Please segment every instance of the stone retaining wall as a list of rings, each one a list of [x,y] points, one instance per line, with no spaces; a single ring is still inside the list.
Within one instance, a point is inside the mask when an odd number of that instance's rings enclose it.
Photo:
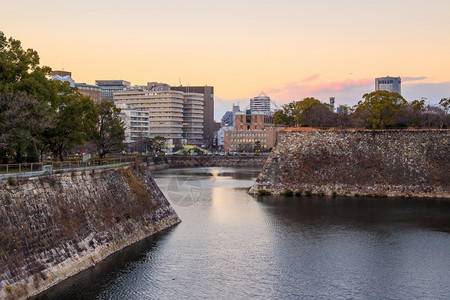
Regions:
[[[111,254],[142,239],[180,222],[180,220],[152,178],[147,168],[135,166],[110,169],[85,171],[17,179],[13,186],[5,180],[1,181],[0,208],[0,299],[22,299],[34,295],[67,278],[99,262]]]
[[[322,195],[408,196],[415,197],[450,197],[450,130],[311,130],[309,131],[286,131],[279,135],[278,144],[271,153],[264,166],[262,172],[249,192],[256,193],[263,189],[276,194],[281,193],[288,189]]]
[[[245,156],[247,155],[225,156],[177,156],[169,156],[167,160],[167,164],[169,168],[178,168],[201,167],[213,167],[211,166],[220,167],[262,167],[268,156],[266,155],[259,155]]]

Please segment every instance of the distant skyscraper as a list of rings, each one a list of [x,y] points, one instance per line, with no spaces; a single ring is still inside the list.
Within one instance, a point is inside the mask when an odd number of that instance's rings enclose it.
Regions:
[[[221,120],[221,123],[223,127],[233,126],[233,112],[231,111],[226,111]]]
[[[206,147],[208,147],[212,145],[214,138],[214,86],[175,86],[177,87],[172,86],[169,90],[180,91],[187,93],[198,93],[203,94],[204,99],[203,120],[203,136]]]
[[[399,94],[401,94],[401,78],[399,77],[392,77],[388,76],[386,77],[376,78],[375,81],[375,90],[377,91],[382,90],[391,92],[395,92]]]
[[[112,101],[113,101],[113,96],[114,92],[121,91],[125,89],[130,86],[130,82],[122,80],[96,80],[96,86],[97,84],[100,88],[101,92],[100,97],[102,100],[105,99]]]
[[[263,112],[270,112],[270,97],[267,96],[263,94],[262,94],[258,96],[250,99],[250,110],[253,112],[258,112],[256,111]]]

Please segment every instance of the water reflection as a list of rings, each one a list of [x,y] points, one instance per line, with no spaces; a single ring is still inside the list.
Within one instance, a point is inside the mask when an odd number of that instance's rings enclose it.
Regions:
[[[155,179],[184,222],[167,232],[122,251],[106,261],[53,289],[38,299],[238,299],[255,298],[259,299],[300,298],[323,299],[409,299],[413,298],[444,299],[450,294],[450,251],[450,205],[449,201],[412,199],[317,197],[254,197],[246,193],[260,170],[244,168],[197,168],[155,172]],[[186,194],[191,201],[186,205]]]

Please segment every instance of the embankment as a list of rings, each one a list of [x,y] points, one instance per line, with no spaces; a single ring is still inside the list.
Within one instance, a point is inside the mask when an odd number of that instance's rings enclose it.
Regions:
[[[1,193],[0,200],[0,299],[22,299],[34,295],[67,278],[99,262],[111,254],[144,238],[180,222],[179,218],[152,178],[147,168],[134,166],[111,169],[95,170],[16,179],[15,182],[4,180],[0,182]]]
[[[312,130],[286,131],[280,134],[278,142],[265,164],[262,171],[250,192],[255,193],[263,189],[276,194],[283,192],[287,189],[321,195],[354,195],[381,196],[436,197],[450,198],[450,130]]]
[[[212,156],[201,155],[199,156],[192,156],[188,155],[184,156],[172,155],[161,158],[154,158],[153,160],[147,161],[148,166],[152,169],[179,168],[208,167],[258,167],[262,168],[268,156],[266,155],[238,155],[234,156],[230,155],[218,156],[220,155]]]

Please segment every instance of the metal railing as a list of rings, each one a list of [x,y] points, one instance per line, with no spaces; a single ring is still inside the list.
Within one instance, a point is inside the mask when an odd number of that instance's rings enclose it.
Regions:
[[[18,173],[33,172],[42,171],[44,163],[40,162],[36,163],[28,163],[8,164],[0,164],[0,174],[9,174]]]
[[[50,170],[54,171],[67,170],[71,170],[81,168],[94,167],[101,166],[105,166],[117,164],[135,162],[137,157],[132,157],[109,157],[102,160],[91,160],[84,162],[80,160],[49,162],[28,163],[8,164],[0,164],[0,175],[11,174],[20,174],[36,172],[44,172],[46,166],[51,166]]]

